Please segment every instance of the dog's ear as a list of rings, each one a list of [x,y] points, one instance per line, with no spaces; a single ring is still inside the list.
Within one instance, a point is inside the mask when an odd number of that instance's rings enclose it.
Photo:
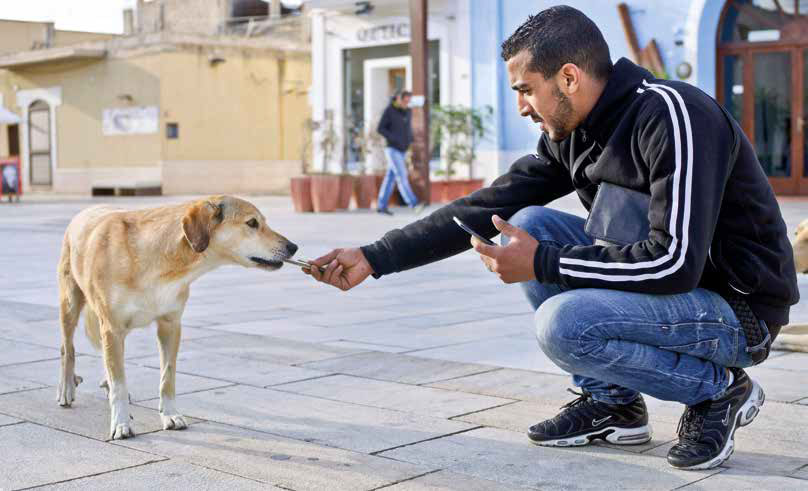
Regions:
[[[209,244],[212,230],[216,223],[221,222],[223,212],[222,208],[209,201],[204,201],[192,205],[186,213],[182,220],[182,224],[184,235],[195,252],[200,253],[205,251]]]

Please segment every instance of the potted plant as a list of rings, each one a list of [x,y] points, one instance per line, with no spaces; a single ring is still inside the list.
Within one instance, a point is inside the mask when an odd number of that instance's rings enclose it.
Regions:
[[[373,130],[365,132],[361,124],[356,126],[353,135],[354,146],[358,152],[359,174],[357,178],[357,183],[354,189],[354,196],[357,208],[364,209],[370,208],[375,199],[378,194],[379,184],[377,176],[370,172],[376,167],[379,151],[379,149],[383,149],[384,141],[383,137]]]
[[[311,119],[306,119],[303,124],[303,137],[300,152],[301,176],[291,177],[290,188],[290,192],[292,199],[294,208],[296,212],[313,212],[313,206],[311,188],[311,177],[309,173],[311,161],[311,137],[315,125]]]
[[[469,194],[481,188],[484,180],[474,177],[474,163],[476,156],[476,148],[480,140],[486,137],[487,129],[487,124],[493,113],[491,106],[485,106],[480,109],[471,108],[463,106],[434,106],[431,110],[431,140],[435,146],[442,146],[445,164],[445,168],[439,170],[434,174],[447,177],[442,181],[433,181],[434,188],[430,190],[432,200],[438,202],[452,201]],[[452,179],[456,172],[454,167],[459,163],[468,165],[468,179]]]
[[[323,157],[323,172],[311,175],[311,181],[312,203],[315,212],[332,212],[336,210],[339,203],[340,191],[340,175],[328,174],[328,165],[331,161],[339,143],[339,138],[333,123],[333,112],[327,111],[326,120],[321,124],[317,124],[315,129],[319,129],[320,137],[319,142]]]

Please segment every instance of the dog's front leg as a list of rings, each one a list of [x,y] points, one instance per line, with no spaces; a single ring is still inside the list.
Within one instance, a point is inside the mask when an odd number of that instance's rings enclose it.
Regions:
[[[110,438],[114,440],[128,438],[134,436],[130,423],[129,400],[124,369],[124,343],[125,333],[112,330],[108,322],[103,322],[101,332],[104,361],[109,387],[108,396],[111,411]]]
[[[159,408],[163,429],[170,430],[181,430],[187,428],[187,422],[175,407],[175,391],[176,363],[181,335],[181,328],[179,316],[163,317],[158,320],[158,337],[160,349],[161,370],[160,393],[160,403]]]

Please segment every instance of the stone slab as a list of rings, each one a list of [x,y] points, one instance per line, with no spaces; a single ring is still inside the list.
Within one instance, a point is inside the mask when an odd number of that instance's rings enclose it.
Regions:
[[[455,361],[461,363],[477,363],[503,367],[529,370],[562,375],[566,373],[552,362],[540,349],[532,335],[518,334],[520,335],[474,341],[445,347],[414,351],[411,354],[421,357]]]
[[[110,416],[109,404],[104,400],[88,397],[79,397],[68,409],[57,405],[55,388],[42,389],[0,396],[0,411],[31,422],[81,435],[98,440],[108,440]],[[158,411],[133,404],[130,408],[134,433],[139,434],[163,430]],[[185,418],[190,425],[198,421],[191,418]]]
[[[804,372],[808,372],[808,353],[786,353],[781,356],[771,357],[765,361],[763,367],[771,369],[778,369]]]
[[[178,373],[201,376],[222,381],[264,387],[298,381],[328,375],[328,373],[309,369],[241,358],[237,358],[204,351],[180,351],[177,361],[177,367]],[[159,356],[134,359],[135,364],[153,368],[159,368],[160,364]]]
[[[546,374],[532,371],[505,368],[434,383],[428,386],[519,400],[524,400],[544,403],[561,405],[569,401],[573,396],[566,389],[574,387],[571,376],[566,375]]]
[[[198,418],[293,438],[366,453],[371,453],[471,428],[470,424],[427,417],[408,413],[321,399],[269,389],[261,389],[245,386],[236,386],[227,388],[178,396],[177,405],[185,414]],[[155,408],[157,401],[151,401],[148,405]]]
[[[53,485],[45,486],[40,489],[59,491],[83,491],[89,489],[114,489],[118,491],[180,490],[231,491],[235,489],[240,490],[253,491],[271,489],[281,489],[272,486],[207,468],[179,461],[169,460],[84,478]]]
[[[761,385],[766,394],[766,401],[793,402],[808,397],[808,384],[795,383],[793,379],[789,377],[787,371],[768,368],[765,361],[762,365],[745,369],[747,373]],[[795,377],[806,376],[801,372],[793,372]]]
[[[159,397],[160,369],[144,367],[128,362],[125,366],[127,386],[132,401],[146,400]],[[99,387],[99,382],[105,378],[105,371],[102,358],[87,356],[77,356],[75,366],[76,374],[82,376],[85,381],[77,387],[78,397],[85,395],[107,400],[106,392]],[[55,387],[58,386],[61,367],[61,360],[51,360],[42,362],[17,365],[3,369],[5,373],[17,378]],[[176,393],[180,394],[230,385],[233,383],[179,373],[176,376]]]
[[[420,386],[360,378],[344,375],[337,375],[323,378],[277,386],[276,390],[362,405],[421,414],[439,418],[447,418],[510,403],[512,400]]]
[[[188,462],[246,478],[274,484],[288,489],[339,490],[374,489],[428,472],[435,467],[424,467],[339,449],[326,447],[259,432],[206,422],[191,427],[187,430],[178,434],[157,433],[119,442],[117,444],[163,455],[175,460]]]
[[[0,427],[0,489],[14,489],[32,487],[143,464],[164,459],[155,455],[115,446],[80,436],[28,423]]]
[[[398,483],[385,489],[391,491],[512,491],[515,487],[492,481],[471,477],[446,471],[440,471],[427,474],[413,479]],[[520,487],[517,489],[534,489],[536,488]]]
[[[803,468],[794,473],[791,477],[797,478],[799,479],[808,480],[808,466],[807,466]]]
[[[422,465],[426,463],[453,472],[498,482],[506,485],[533,487],[544,489],[587,489],[602,490],[606,479],[611,489],[673,489],[702,479],[718,471],[681,471],[671,468],[664,459],[642,454],[635,454],[598,446],[567,448],[538,447],[530,444],[522,434],[493,428],[483,428],[388,451],[380,454],[394,459]]]
[[[358,352],[358,350],[324,346],[272,337],[235,334],[229,334],[194,340],[184,344],[185,348],[210,352],[222,355],[288,365],[328,359],[349,355]]]
[[[61,358],[59,350],[4,339],[0,339],[0,367],[15,364],[26,363],[36,361]]]
[[[323,361],[303,364],[305,368],[389,381],[413,384],[425,384],[486,371],[493,370],[490,366],[424,358],[420,357],[400,354],[369,352]]]
[[[702,490],[709,491],[767,490],[788,491],[803,491],[808,488],[808,482],[798,479],[780,476],[775,476],[764,473],[762,474],[754,473],[732,468],[682,488],[683,490],[692,491]]]
[[[4,426],[14,424],[20,423],[22,420],[3,414],[0,414],[0,426]]]
[[[7,370],[16,368],[13,364],[12,366],[4,368],[0,367],[0,395],[43,387],[45,385],[21,379],[7,372]]]

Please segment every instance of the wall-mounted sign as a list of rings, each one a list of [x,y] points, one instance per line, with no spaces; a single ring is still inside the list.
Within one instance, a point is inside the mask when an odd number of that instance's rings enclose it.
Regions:
[[[103,123],[102,130],[104,135],[108,136],[117,135],[146,134],[157,133],[159,128],[159,115],[157,106],[150,106],[146,107],[137,107],[111,108],[103,110]]]
[[[381,25],[364,29],[357,30],[357,39],[361,42],[370,42],[387,41],[399,39],[409,39],[410,35],[410,25],[407,23],[391,24]]]

